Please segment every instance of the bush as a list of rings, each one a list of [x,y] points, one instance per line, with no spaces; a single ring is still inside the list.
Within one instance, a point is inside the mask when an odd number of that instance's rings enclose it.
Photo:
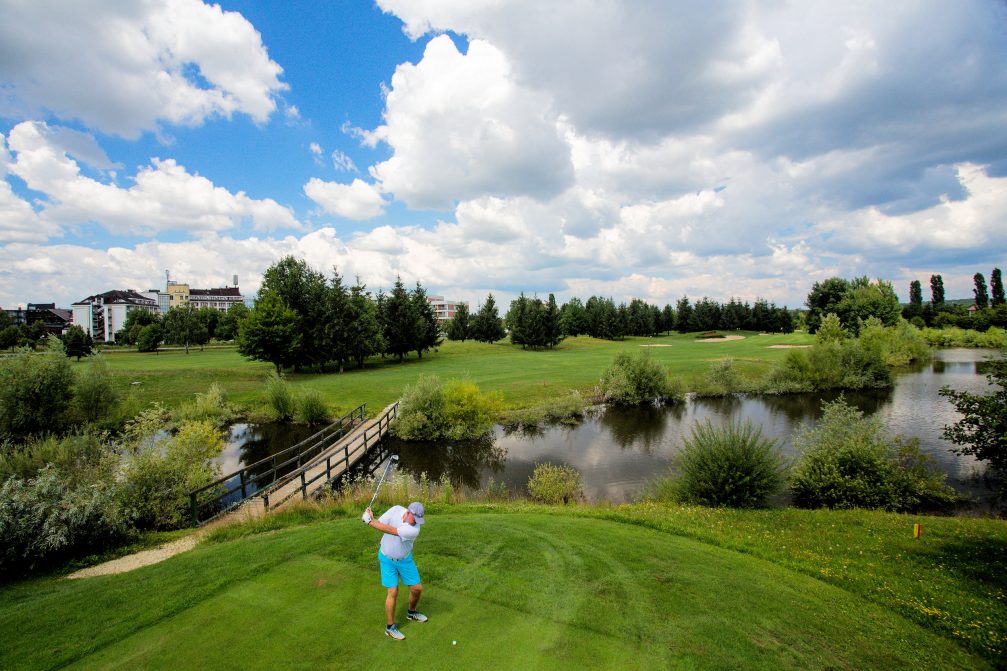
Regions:
[[[295,415],[297,421],[303,423],[311,425],[325,423],[330,417],[328,408],[319,391],[315,389],[306,389],[301,393],[297,399]]]
[[[1002,349],[1007,348],[1007,331],[997,327],[990,327],[987,331],[982,332],[953,327],[945,328],[926,328],[920,333],[928,344],[934,347],[965,347]]]
[[[406,440],[433,440],[439,437],[446,422],[444,405],[443,382],[435,376],[421,376],[414,385],[406,387],[403,393],[396,418],[391,427],[391,433]]]
[[[885,327],[878,318],[872,317],[861,324],[859,340],[866,349],[874,352],[889,366],[903,366],[915,361],[927,361],[931,355],[929,346],[918,330],[906,321],[901,319],[893,327]]]
[[[185,422],[173,436],[156,430],[156,423],[134,424],[130,433],[131,442],[123,469],[120,500],[139,528],[155,530],[175,529],[188,526],[190,519],[190,491],[206,485],[219,477],[219,467],[211,461],[222,452],[224,445],[222,433],[208,421]]]
[[[443,388],[445,429],[442,433],[444,437],[456,440],[475,438],[488,434],[491,430],[502,405],[502,398],[498,393],[482,394],[474,383],[460,380],[450,380]]]
[[[944,476],[933,470],[931,461],[919,451],[918,444],[887,436],[877,419],[864,418],[862,413],[841,399],[823,406],[823,417],[814,428],[806,427],[795,434],[794,443],[801,456],[791,470],[790,486],[796,506],[809,508],[878,508],[894,511],[910,511],[942,507],[957,500],[957,496],[946,483]]]
[[[603,373],[600,385],[602,393],[606,401],[618,405],[640,405],[648,402],[668,400],[677,396],[669,382],[667,369],[661,364],[653,360],[647,352],[632,354],[621,352],[615,356],[611,365]]]
[[[234,408],[228,403],[223,388],[215,382],[210,385],[205,393],[197,393],[194,400],[180,405],[173,413],[174,418],[179,422],[194,421],[207,421],[219,426],[224,426],[231,422],[236,415]]]
[[[119,395],[115,387],[111,371],[107,363],[101,355],[93,357],[78,373],[76,383],[74,387],[74,399],[73,406],[80,418],[87,422],[98,422],[111,416],[119,401]]]
[[[467,381],[452,380],[445,384],[434,376],[422,376],[415,385],[405,388],[398,412],[398,416],[392,427],[392,432],[399,437],[408,440],[434,440],[442,438],[457,440],[481,437],[490,433],[503,399],[496,393],[482,394],[476,385]]]
[[[534,500],[549,504],[568,503],[580,500],[583,496],[581,474],[571,466],[543,463],[536,464],[533,474],[528,482],[528,490],[530,495]]]
[[[73,374],[71,364],[64,354],[60,340],[50,336],[48,351],[35,353],[24,350],[14,356],[0,360],[0,434],[10,434],[18,436],[57,430],[64,424],[64,412],[68,409],[72,398]]]
[[[265,390],[267,403],[275,418],[280,421],[288,420],[294,415],[295,409],[295,403],[293,395],[286,381],[279,375],[275,372],[271,372],[267,379]]]
[[[0,445],[0,481],[15,477],[25,480],[35,476],[45,466],[52,465],[62,473],[78,482],[112,478],[117,460],[116,453],[108,446],[106,434],[86,428],[80,431],[62,437],[48,436],[30,440],[22,445],[15,445],[9,442]]]
[[[733,360],[728,358],[716,361],[711,364],[706,376],[706,381],[711,391],[724,394],[731,394],[740,389],[742,381],[740,376],[735,368]]]
[[[765,506],[768,498],[781,491],[785,483],[783,475],[784,464],[775,440],[764,437],[760,429],[748,422],[741,424],[734,423],[716,428],[708,421],[693,427],[691,437],[685,440],[682,451],[676,460],[677,479],[674,486],[680,501],[704,505],[752,508]]]
[[[34,477],[26,479],[16,477],[6,480],[0,489],[0,567],[4,575],[29,570],[55,561],[106,549],[129,537],[131,530],[117,502],[111,480],[74,484],[55,467],[47,466]]]

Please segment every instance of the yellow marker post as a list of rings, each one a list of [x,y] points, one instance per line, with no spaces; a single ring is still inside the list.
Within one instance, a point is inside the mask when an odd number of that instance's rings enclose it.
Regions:
[[[913,526],[913,537],[918,540],[921,536],[921,524],[915,523]]]

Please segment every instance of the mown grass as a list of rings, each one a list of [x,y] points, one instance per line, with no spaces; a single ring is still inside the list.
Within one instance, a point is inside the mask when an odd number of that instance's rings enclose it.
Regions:
[[[673,378],[682,380],[688,390],[700,386],[712,362],[730,357],[742,379],[756,379],[785,356],[786,350],[768,347],[783,344],[809,344],[813,339],[806,334],[768,335],[745,333],[743,341],[705,342],[690,334],[628,339],[616,342],[581,337],[566,339],[554,350],[532,351],[510,345],[507,341],[492,344],[446,341],[436,350],[417,360],[414,355],[401,364],[392,358],[369,358],[363,370],[350,369],[342,373],[286,373],[292,385],[318,389],[336,416],[365,401],[372,414],[398,398],[403,388],[414,383],[420,375],[436,375],[443,379],[468,378],[485,391],[501,391],[507,410],[540,406],[574,389],[585,395],[592,395],[603,372],[617,352],[647,350],[653,358],[667,366]],[[213,380],[223,387],[230,401],[252,410],[261,405],[266,377],[272,365],[248,361],[234,350],[216,350],[150,353],[122,352],[105,355],[121,390],[142,404],[157,401],[173,407],[204,391]]]
[[[359,523],[356,501],[341,505],[309,507],[269,517],[270,523],[222,530],[196,550],[132,573],[80,581],[35,580],[0,590],[0,668],[378,668],[395,664],[418,668],[684,668],[809,669],[990,668],[1003,663],[1003,648],[988,648],[943,626],[941,617],[914,617],[905,606],[929,584],[943,603],[961,603],[990,618],[1003,635],[1003,546],[1007,537],[1002,521],[924,518],[924,538],[912,541],[910,518],[882,513],[805,511],[731,511],[655,505],[546,507],[515,503],[449,505],[433,501],[415,553],[425,584],[423,606],[431,622],[402,626],[408,639],[401,644],[382,637],[384,591],[378,583],[374,556],[379,535]]]

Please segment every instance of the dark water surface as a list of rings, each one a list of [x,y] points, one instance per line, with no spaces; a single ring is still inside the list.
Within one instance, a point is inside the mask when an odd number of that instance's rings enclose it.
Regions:
[[[400,455],[399,469],[417,477],[423,472],[433,480],[449,478],[455,486],[485,487],[490,479],[505,484],[512,491],[523,492],[537,462],[571,465],[583,474],[585,493],[590,500],[630,501],[644,489],[648,481],[667,472],[673,458],[694,425],[708,419],[715,424],[734,420],[748,420],[762,428],[763,434],[778,439],[783,454],[794,456],[791,437],[795,430],[820,418],[822,401],[835,399],[839,394],[800,395],[692,399],[682,404],[662,408],[604,409],[577,426],[551,426],[535,432],[507,433],[498,426],[489,438],[479,441],[412,443],[386,439],[388,449]],[[943,426],[959,419],[949,402],[937,394],[942,386],[979,393],[989,392],[983,362],[996,354],[987,350],[953,349],[936,351],[934,362],[899,373],[894,390],[846,393],[845,398],[868,415],[879,417],[891,433],[919,438],[923,451],[933,457],[952,485],[962,491],[980,494],[982,490],[965,482],[979,467],[973,458],[955,455],[940,437]],[[259,425],[235,425],[221,463],[225,473],[282,449],[310,434],[314,430],[301,427],[304,435],[291,434],[299,427]]]

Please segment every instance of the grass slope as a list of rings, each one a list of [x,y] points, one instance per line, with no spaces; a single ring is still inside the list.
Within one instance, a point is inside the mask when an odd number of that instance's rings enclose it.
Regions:
[[[305,669],[438,668],[683,668],[809,669],[988,668],[989,663],[933,631],[840,587],[766,559],[655,528],[610,510],[605,520],[559,509],[484,509],[447,507],[432,513],[416,548],[425,587],[423,607],[431,622],[402,626],[408,641],[397,643],[382,636],[384,590],[379,586],[375,557],[378,535],[355,519],[339,519],[247,536],[220,534],[224,540],[133,573],[81,581],[31,581],[0,590],[0,668],[179,668]]]
[[[722,342],[701,342],[694,334],[632,339],[616,342],[600,340],[584,336],[565,340],[554,350],[532,351],[515,347],[504,341],[493,344],[445,341],[436,352],[427,353],[422,359],[410,358],[400,364],[393,359],[370,358],[363,370],[349,369],[341,374],[288,374],[294,385],[319,389],[333,408],[346,411],[365,401],[372,413],[398,398],[406,385],[413,384],[420,375],[436,375],[445,378],[470,378],[485,391],[500,390],[509,408],[535,406],[573,389],[588,393],[597,385],[602,373],[618,351],[640,351],[641,346],[660,345],[646,348],[653,358],[667,365],[673,378],[684,380],[686,386],[706,372],[712,361],[732,357],[742,375],[757,375],[787,354],[785,349],[770,349],[770,345],[811,343],[812,337],[805,334],[765,335],[746,333],[745,339]],[[211,381],[219,382],[233,401],[252,405],[261,395],[264,378],[273,366],[246,360],[234,350],[191,350],[187,356],[182,350],[157,353],[119,352],[106,355],[123,391],[135,395],[140,402],[160,401],[172,407],[206,389]]]

